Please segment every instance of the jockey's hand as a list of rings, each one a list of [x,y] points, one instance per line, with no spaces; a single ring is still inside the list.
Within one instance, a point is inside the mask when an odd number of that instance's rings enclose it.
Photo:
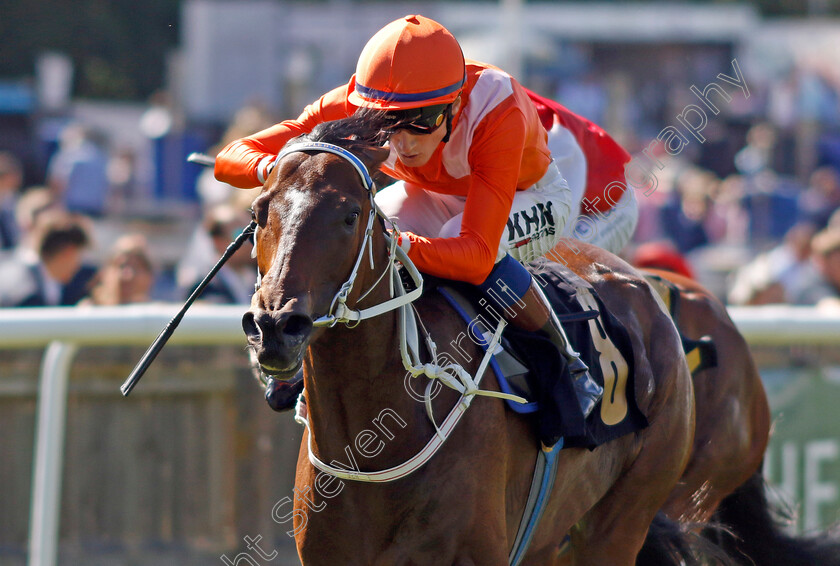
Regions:
[[[411,244],[410,240],[406,232],[402,232],[396,231],[392,229],[387,229],[387,236],[389,240],[393,240],[396,233],[397,245],[407,254],[409,251]]]

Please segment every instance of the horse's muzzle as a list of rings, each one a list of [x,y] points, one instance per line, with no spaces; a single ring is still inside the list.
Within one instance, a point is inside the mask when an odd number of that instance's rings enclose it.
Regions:
[[[313,328],[311,316],[294,312],[271,312],[263,310],[250,310],[243,317],[243,329],[250,345],[256,352],[258,361],[264,372],[280,379],[290,379],[300,367],[305,349]]]

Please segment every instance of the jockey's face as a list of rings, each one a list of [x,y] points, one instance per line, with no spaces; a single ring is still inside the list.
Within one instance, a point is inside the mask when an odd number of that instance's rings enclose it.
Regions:
[[[427,164],[446,134],[446,119],[436,129],[427,134],[412,133],[409,129],[399,129],[390,135],[389,140],[390,144],[400,161],[407,167],[420,167]],[[456,114],[460,106],[460,96],[453,104],[451,109],[452,115]]]

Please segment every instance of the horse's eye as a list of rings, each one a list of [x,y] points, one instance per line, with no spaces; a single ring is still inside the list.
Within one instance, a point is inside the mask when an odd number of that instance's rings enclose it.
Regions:
[[[356,222],[360,215],[359,211],[354,211],[350,213],[345,217],[345,223],[349,226],[353,226]]]
[[[268,219],[268,207],[266,202],[259,197],[254,203],[251,209],[251,216],[252,220],[256,221],[259,226],[265,227]]]

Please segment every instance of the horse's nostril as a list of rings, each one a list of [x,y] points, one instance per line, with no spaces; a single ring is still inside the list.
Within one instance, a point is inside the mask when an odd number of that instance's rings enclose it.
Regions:
[[[313,325],[310,317],[302,315],[291,315],[283,321],[282,320],[278,326],[281,333],[290,336],[303,336],[309,333]]]
[[[258,327],[256,323],[254,314],[248,310],[243,317],[242,322],[242,326],[245,333],[248,337],[257,336],[260,334]]]

